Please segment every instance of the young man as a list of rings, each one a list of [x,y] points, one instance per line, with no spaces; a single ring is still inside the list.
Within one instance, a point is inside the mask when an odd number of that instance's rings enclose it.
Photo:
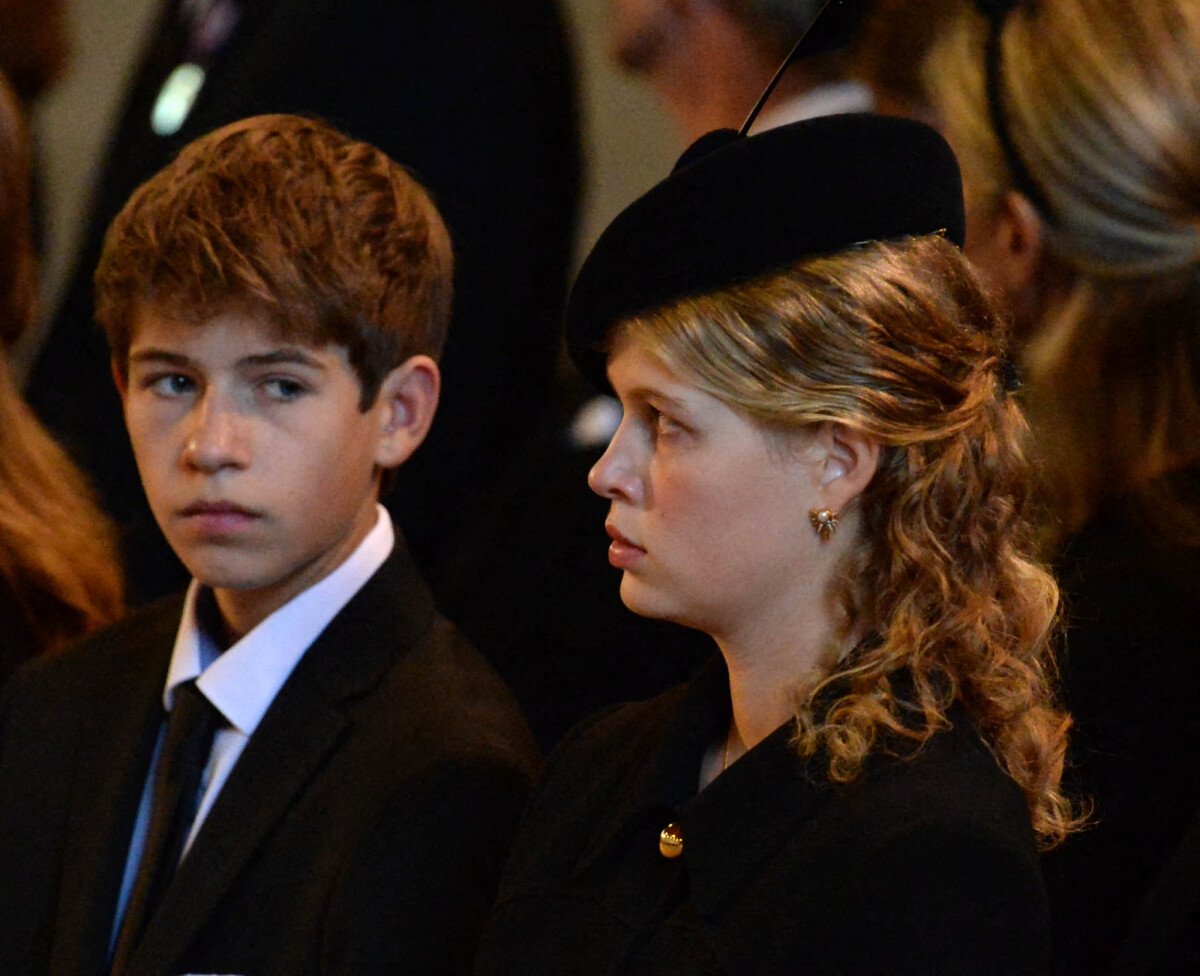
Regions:
[[[134,195],[110,228],[96,278],[99,318],[107,332],[130,435],[151,510],[194,579],[185,597],[140,612],[80,646],[17,674],[0,701],[0,971],[6,974],[435,973],[464,972],[536,760],[529,733],[503,684],[436,612],[377,498],[382,480],[421,444],[436,408],[441,348],[450,306],[451,252],[446,230],[424,191],[388,157],[313,120],[266,115],[236,123],[198,140]]]

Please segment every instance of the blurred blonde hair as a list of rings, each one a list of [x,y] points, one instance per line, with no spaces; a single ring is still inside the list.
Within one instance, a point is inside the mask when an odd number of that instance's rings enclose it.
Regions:
[[[999,90],[1015,151],[1048,205],[1043,217],[1048,287],[1039,291],[1036,332],[1025,351],[1030,416],[1036,430],[1049,494],[1065,534],[1077,528],[1111,497],[1124,496],[1151,516],[1200,545],[1200,515],[1161,493],[1160,475],[1200,460],[1200,70],[1200,4],[1170,0],[1041,0],[1012,9],[1003,25]],[[994,210],[1015,181],[990,124],[984,78],[985,21],[967,5],[930,57],[928,87],[963,169],[968,192],[980,211]]]
[[[961,702],[1004,768],[1026,794],[1035,829],[1047,847],[1059,842],[1077,823],[1069,803],[1058,790],[1069,720],[1056,706],[1052,690],[1058,587],[1036,559],[1028,509],[1031,475],[1025,452],[1027,430],[1021,411],[1004,389],[1003,326],[957,248],[936,236],[866,246],[801,262],[794,269],[636,317],[620,326],[625,334],[702,389],[771,430],[792,430],[830,420],[869,435],[882,446],[878,470],[857,504],[861,523],[860,542],[839,574],[831,595],[842,610],[843,642],[867,635],[817,686],[797,691],[798,749],[804,756],[824,752],[833,781],[854,780],[872,749],[913,752],[948,723],[949,708]]]

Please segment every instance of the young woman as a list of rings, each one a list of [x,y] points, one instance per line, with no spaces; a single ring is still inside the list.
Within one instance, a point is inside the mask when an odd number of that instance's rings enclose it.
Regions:
[[[1192,972],[1200,965],[1193,928],[1179,906],[1200,903],[1196,839],[1200,834],[1200,713],[1192,693],[1200,679],[1195,610],[1200,603],[1200,72],[1200,5],[1179,0],[1039,0],[1025,4],[989,4],[990,19],[967,10],[935,52],[930,81],[950,140],[961,160],[969,203],[967,253],[1014,308],[1021,333],[1026,399],[1055,519],[1053,530],[1067,606],[1065,693],[1078,725],[1074,788],[1094,801],[1096,823],[1048,861],[1048,883],[1059,943],[1057,969],[1064,973],[1108,973],[1124,951],[1126,971]],[[1170,878],[1191,878],[1188,890]]]
[[[1047,963],[1047,923],[1036,852],[1070,831],[1074,816],[1058,790],[1067,719],[1053,704],[1049,681],[1057,586],[1032,556],[1024,420],[1010,393],[1002,326],[961,255],[962,203],[956,165],[941,138],[917,123],[860,114],[804,122],[745,139],[717,135],[614,221],[581,270],[568,315],[569,341],[584,374],[612,383],[625,417],[589,483],[611,502],[606,528],[624,602],[637,613],[682,623],[710,634],[720,653],[692,683],[651,702],[620,707],[575,729],[553,758],[514,849],[478,971],[487,974],[1038,973]]]

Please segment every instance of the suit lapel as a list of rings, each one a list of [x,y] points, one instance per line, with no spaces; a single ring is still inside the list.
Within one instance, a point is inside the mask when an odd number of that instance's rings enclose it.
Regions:
[[[164,973],[184,954],[253,855],[350,728],[343,701],[367,693],[433,623],[432,601],[398,540],[392,555],[313,643],[279,693],[243,751],[150,923],[130,966],[135,973]]]
[[[178,601],[155,611],[136,647],[112,647],[112,664],[90,687],[90,696],[78,715],[77,749],[73,772],[70,815],[52,953],[51,972],[75,974],[101,970],[107,959],[119,891],[130,839],[150,761],[162,720],[161,696],[179,614]]]
[[[764,863],[776,855],[828,799],[831,790],[820,765],[799,759],[791,744],[796,725],[789,721],[743,756],[683,808],[681,817],[690,846],[685,856],[693,904],[701,916],[718,917],[720,906],[758,876]]]
[[[346,717],[321,695],[303,687],[284,691],[247,745],[148,926],[130,967],[134,973],[164,973],[184,954],[246,864],[336,743],[347,725]]]

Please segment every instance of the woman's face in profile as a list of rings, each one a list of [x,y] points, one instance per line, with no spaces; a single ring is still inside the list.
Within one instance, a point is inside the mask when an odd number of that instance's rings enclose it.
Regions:
[[[605,527],[612,539],[609,561],[622,572],[621,597],[638,614],[675,621],[722,638],[775,620],[815,583],[813,552],[818,542],[808,520],[817,477],[807,435],[771,433],[668,369],[633,340],[621,339],[609,361],[609,376],[623,407],[623,419],[608,448],[589,476],[591,489],[612,501]]]

